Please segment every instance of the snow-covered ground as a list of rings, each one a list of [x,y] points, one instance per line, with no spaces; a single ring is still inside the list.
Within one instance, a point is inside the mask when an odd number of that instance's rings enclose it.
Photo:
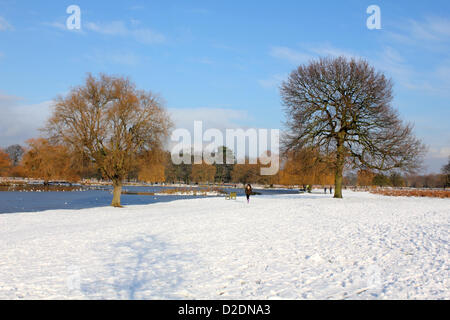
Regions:
[[[272,299],[450,299],[449,236],[450,200],[425,198],[397,198],[347,191],[344,200],[332,199],[330,195],[285,195],[252,197],[250,205],[241,196],[235,201],[222,198],[195,199],[128,207],[123,209],[103,208],[0,215],[0,299]]]

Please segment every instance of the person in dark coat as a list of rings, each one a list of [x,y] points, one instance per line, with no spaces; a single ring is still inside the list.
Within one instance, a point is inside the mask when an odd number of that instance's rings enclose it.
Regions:
[[[250,196],[252,193],[252,188],[250,184],[247,184],[245,188],[245,192],[247,200],[248,204],[249,202]]]

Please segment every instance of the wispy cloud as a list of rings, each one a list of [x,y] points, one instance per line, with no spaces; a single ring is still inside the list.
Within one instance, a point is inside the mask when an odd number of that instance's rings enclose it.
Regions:
[[[361,56],[350,51],[335,47],[327,43],[323,44],[314,44],[302,45],[299,49],[295,49],[287,47],[281,46],[275,46],[270,49],[270,55],[276,58],[285,60],[293,64],[302,64],[306,63],[315,58],[322,57],[331,56],[335,57],[340,56],[344,56],[352,58],[360,58]]]
[[[310,52],[322,57],[327,56],[335,57],[344,56],[350,58],[362,58],[362,56],[348,50],[340,48],[335,47],[328,43],[323,43],[325,44],[317,44],[308,46],[307,49]]]
[[[104,23],[102,24],[98,23],[88,22],[84,24],[84,27],[89,30],[95,32],[106,35],[118,35],[123,36],[127,35],[129,31],[125,25],[124,22],[120,21],[112,21],[114,22]]]
[[[439,62],[433,61],[433,64],[438,64],[426,70],[418,70],[417,66],[410,63],[408,58],[401,53],[402,51],[392,44],[381,45],[379,50],[371,53],[367,56],[345,49],[335,47],[328,43],[322,44],[310,44],[300,46],[300,50],[287,47],[272,47],[270,50],[270,56],[287,61],[295,65],[304,64],[315,58],[330,56],[334,57],[343,56],[350,58],[361,59],[367,60],[379,70],[392,77],[396,83],[409,90],[420,90],[426,93],[444,96],[449,96],[450,78],[450,54],[445,54],[449,57]],[[440,21],[439,23],[435,21],[435,24],[426,28],[426,30],[438,30],[440,35],[446,34],[444,26],[446,26],[445,21]],[[269,79],[258,80],[259,84],[264,87],[272,87],[276,85],[276,80],[273,76]]]
[[[122,21],[115,21],[107,23],[99,23],[89,22],[84,25],[86,29],[100,34],[114,36],[130,37],[141,43],[146,44],[156,44],[163,43],[167,40],[164,35],[153,30],[148,28],[136,28],[136,21],[132,23],[132,28],[130,28]]]
[[[442,40],[450,41],[450,19],[438,17],[427,17],[424,21],[420,21],[410,20],[410,35],[412,35],[416,38],[421,40],[444,41]]]
[[[51,100],[36,104],[24,104],[22,98],[14,96],[5,95],[0,93],[0,114],[2,115],[0,118],[0,146],[4,147],[16,143],[22,144],[28,139],[38,136],[40,132],[38,129],[44,126],[46,120],[50,113]]]
[[[377,61],[394,75],[404,87],[414,90],[420,90],[426,93],[449,97],[450,77],[450,19],[436,16],[429,16],[422,19],[409,19],[401,21],[391,27],[392,31],[386,32],[387,37],[383,39],[385,43],[389,43],[388,50],[384,50]],[[413,48],[415,57],[410,57],[411,60],[422,55],[426,55],[439,56],[434,59],[428,59],[422,63],[421,68],[417,68],[417,64],[409,63],[408,59],[402,58],[398,52],[410,52]]]
[[[145,28],[141,29],[130,30],[130,35],[136,39],[138,41],[144,44],[155,44],[164,43],[166,40],[165,36],[153,30]]]
[[[450,44],[450,18],[435,17],[437,16],[431,17],[430,16],[420,20],[408,19],[393,25],[393,31],[387,31],[386,33],[390,39],[399,44],[408,45],[413,45],[431,48],[430,43],[439,47]]]
[[[85,31],[97,33],[102,35],[111,36],[127,37],[144,44],[158,44],[166,42],[166,38],[164,35],[149,28],[141,27],[141,21],[132,18],[128,26],[124,21],[115,21],[103,23],[95,22],[87,22],[83,23],[80,30],[69,30],[64,23],[59,21],[49,22],[44,22],[43,25],[63,31],[74,31],[85,34]]]
[[[240,109],[238,110],[230,108],[197,107],[199,108],[167,108],[175,125],[174,128],[183,128],[193,132],[194,121],[202,121],[204,129],[211,128],[215,128],[221,130],[243,127],[240,123],[248,118],[248,113]]]
[[[373,56],[370,60],[376,68],[392,77],[396,83],[409,90],[419,90],[424,93],[429,94],[450,97],[450,59],[437,62],[437,66],[431,66],[426,70],[418,70],[413,64],[409,63],[407,58],[400,53],[399,50],[389,46],[385,46],[382,51]]]
[[[277,58],[281,59],[286,60],[294,64],[300,64],[308,62],[309,60],[313,58],[313,56],[312,55],[305,52],[302,52],[289,48],[290,47],[276,46],[271,48],[270,53],[271,56]]]
[[[131,52],[106,52],[97,50],[91,54],[87,54],[84,56],[86,59],[96,63],[96,64],[103,65],[113,64],[115,65],[136,66],[140,64],[141,58],[137,55]]]
[[[413,86],[411,82],[413,78],[414,72],[413,68],[406,63],[404,57],[394,48],[389,46],[385,46],[382,50],[374,55],[371,60],[375,67],[381,71],[387,73],[392,76],[398,81],[402,82],[404,86],[409,87]]]
[[[42,23],[42,25],[58,29],[62,31],[69,31],[69,30],[65,24],[57,21],[53,21],[55,22],[46,22]]]
[[[430,148],[430,156],[431,158],[442,159],[448,159],[446,158],[450,157],[450,147],[446,146],[447,147],[435,148]]]
[[[1,15],[0,18],[0,31],[10,31],[14,30],[13,26],[4,18]]]
[[[273,75],[267,79],[262,79],[258,80],[258,83],[261,87],[269,89],[277,88],[280,85],[282,81],[287,79],[288,75],[286,74],[275,74]]]

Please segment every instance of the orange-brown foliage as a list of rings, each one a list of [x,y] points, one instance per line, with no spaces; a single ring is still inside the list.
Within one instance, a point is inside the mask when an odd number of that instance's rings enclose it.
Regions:
[[[205,182],[214,182],[214,178],[216,173],[216,167],[213,165],[209,165],[204,162],[201,164],[196,164],[192,165],[191,180],[198,183]]]
[[[333,171],[325,161],[319,161],[319,156],[316,150],[303,150],[295,154],[293,153],[289,154],[284,167],[280,172],[279,177],[280,175],[279,183],[285,185],[332,185],[335,181],[335,176]]]
[[[75,164],[68,151],[64,146],[51,144],[48,140],[41,138],[36,139],[31,139],[27,141],[28,149],[24,155],[21,163],[28,177],[42,179],[46,181],[55,180],[59,180],[78,181],[80,178],[74,168]]]
[[[7,154],[1,150],[0,151],[0,176],[7,176],[11,167],[11,162],[9,157],[8,154]]]
[[[359,170],[357,174],[357,185],[360,186],[372,186],[373,184],[373,180],[375,176],[375,175],[372,171],[368,170]]]
[[[231,173],[231,181],[235,183],[252,183],[266,185],[277,184],[279,180],[279,176],[278,173],[274,175],[261,175],[261,169],[268,166],[262,165],[258,160],[256,164],[250,164],[247,158],[245,164],[235,164]]]
[[[138,163],[138,180],[149,183],[158,183],[166,181],[165,173],[164,158],[164,154],[161,150],[155,149],[157,150],[148,151],[144,153],[142,157],[139,158]]]
[[[387,196],[397,196],[418,197],[431,197],[446,198],[450,198],[450,190],[433,190],[413,189],[374,189],[369,192],[376,194],[379,194]]]

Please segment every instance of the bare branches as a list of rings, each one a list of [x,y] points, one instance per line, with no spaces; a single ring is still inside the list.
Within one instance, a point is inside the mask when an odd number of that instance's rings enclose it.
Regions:
[[[328,156],[334,155],[333,165],[341,171],[344,163],[349,162],[355,167],[383,170],[400,170],[412,172],[420,166],[420,161],[425,149],[422,143],[414,137],[412,125],[403,123],[391,105],[392,99],[392,82],[363,60],[348,60],[344,57],[334,58],[323,58],[297,68],[282,85],[281,90],[282,101],[285,107],[287,132],[284,138],[285,151],[302,149],[308,147],[319,148],[320,152]]]

